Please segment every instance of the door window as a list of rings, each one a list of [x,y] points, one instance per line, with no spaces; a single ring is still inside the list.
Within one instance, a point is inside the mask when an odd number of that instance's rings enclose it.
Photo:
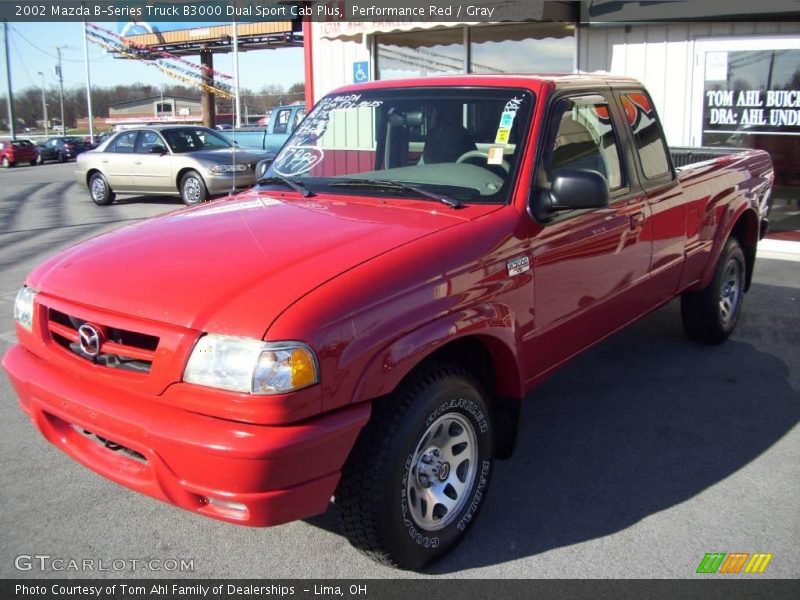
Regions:
[[[142,131],[138,138],[135,148],[137,153],[149,153],[152,147],[157,146],[165,147],[160,135],[153,131]]]
[[[133,153],[135,149],[135,144],[138,131],[128,131],[120,134],[117,137],[107,150],[111,152],[122,153]]]
[[[606,178],[610,191],[622,188],[626,184],[621,166],[617,139],[611,118],[608,104],[604,102],[576,102],[572,100],[560,100],[557,105],[551,122],[555,132],[544,161],[547,180],[551,183],[562,169],[585,169],[598,172]]]

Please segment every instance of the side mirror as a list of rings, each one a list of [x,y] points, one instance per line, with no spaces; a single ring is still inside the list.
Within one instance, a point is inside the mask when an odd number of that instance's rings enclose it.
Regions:
[[[255,174],[256,180],[264,178],[269,167],[274,160],[274,156],[269,158],[263,159],[257,162],[255,168]]]
[[[541,221],[546,221],[557,211],[599,208],[608,206],[608,186],[606,178],[597,171],[585,169],[560,169],[557,174],[549,190],[542,190],[537,199],[534,206],[534,216]]]
[[[155,145],[150,146],[148,152],[151,154],[156,154],[163,155],[167,153],[167,152],[166,148],[162,145],[158,144],[153,144]]]

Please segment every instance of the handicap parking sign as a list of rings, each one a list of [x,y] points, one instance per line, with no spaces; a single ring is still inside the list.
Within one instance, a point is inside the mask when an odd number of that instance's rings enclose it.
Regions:
[[[353,83],[361,83],[369,81],[369,65],[368,61],[353,62]]]

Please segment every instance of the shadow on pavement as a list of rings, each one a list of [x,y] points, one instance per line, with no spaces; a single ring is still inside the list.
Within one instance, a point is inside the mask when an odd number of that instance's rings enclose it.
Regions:
[[[800,420],[800,398],[788,381],[788,367],[779,357],[759,350],[744,341],[730,340],[720,347],[706,347],[688,342],[682,333],[677,303],[673,303],[585,353],[540,386],[524,401],[518,446],[512,459],[496,463],[492,485],[480,518],[461,547],[429,569],[429,573],[448,573],[509,561],[618,532],[648,516],[689,499],[747,465],[788,432]],[[339,533],[333,506],[324,514],[306,522]]]

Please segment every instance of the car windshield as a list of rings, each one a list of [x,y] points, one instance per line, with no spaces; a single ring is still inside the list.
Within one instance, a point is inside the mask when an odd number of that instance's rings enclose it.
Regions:
[[[264,185],[281,185],[281,177],[289,178],[311,190],[332,193],[425,197],[422,190],[456,202],[507,202],[525,143],[534,97],[529,91],[509,88],[449,88],[382,89],[328,96],[322,99],[302,122],[278,154],[267,172]]]
[[[200,150],[210,150],[230,148],[232,145],[229,141],[219,134],[210,129],[199,127],[187,127],[183,128],[166,129],[161,132],[173,153],[183,153],[192,152]]]

